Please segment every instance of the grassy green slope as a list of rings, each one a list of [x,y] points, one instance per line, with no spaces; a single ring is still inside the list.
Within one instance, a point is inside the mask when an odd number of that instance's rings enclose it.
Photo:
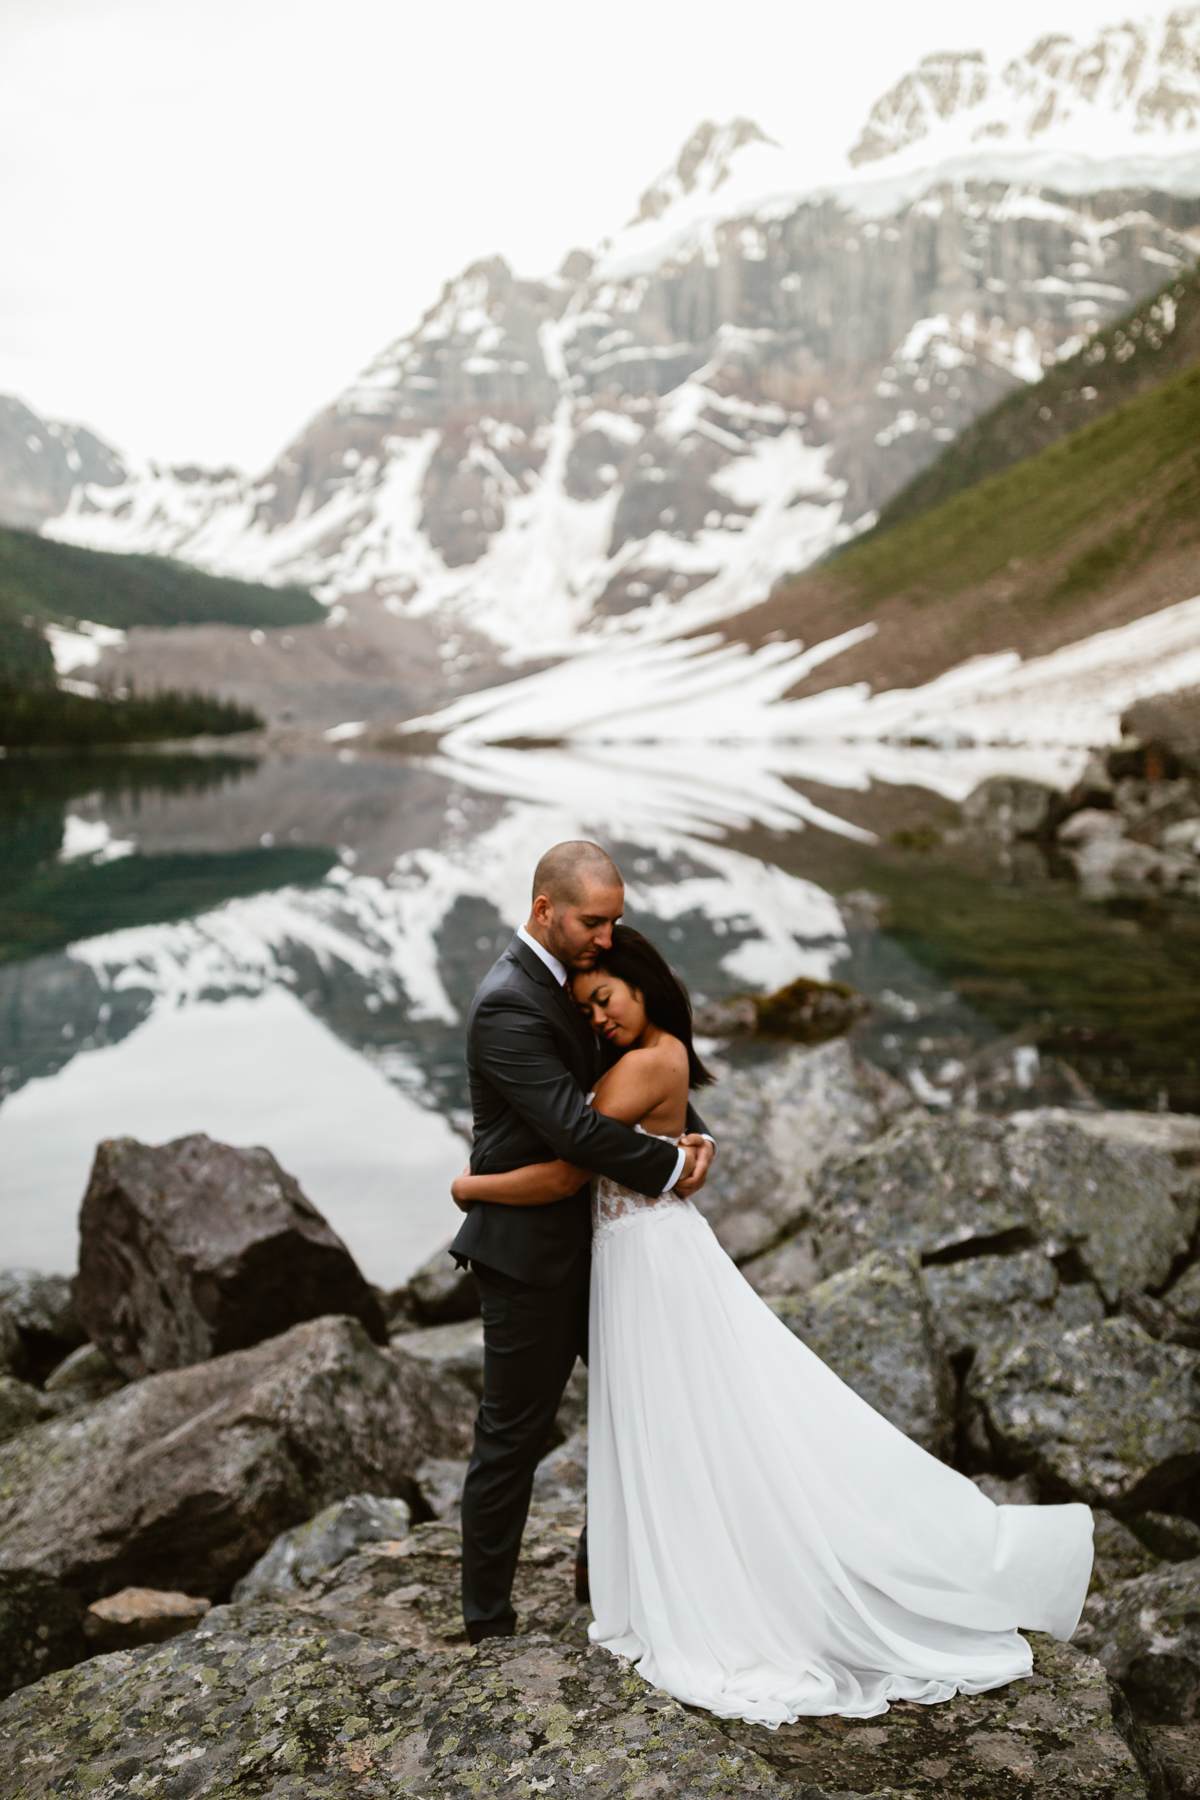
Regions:
[[[1200,361],[1200,266],[1177,277],[1094,337],[1073,356],[1046,371],[1040,382],[1017,390],[970,425],[933,464],[919,474],[883,508],[871,535],[880,535],[983,480],[1044,449]]]
[[[813,644],[872,619],[876,634],[813,673],[796,691],[806,693],[859,678],[887,688],[926,680],[969,654],[1013,647],[1030,656],[1200,593],[1200,368],[1199,364],[1123,404],[1089,426],[897,525],[854,541],[828,561],[778,585],[766,603],[727,622],[728,635],[754,643],[779,630]]]

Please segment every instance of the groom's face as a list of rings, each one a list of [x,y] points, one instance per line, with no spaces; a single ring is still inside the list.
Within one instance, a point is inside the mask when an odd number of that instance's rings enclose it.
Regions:
[[[591,969],[601,953],[611,948],[613,926],[621,917],[624,907],[624,891],[622,883],[610,884],[584,878],[572,899],[555,904],[548,901],[549,915],[545,923],[547,947],[570,969]]]

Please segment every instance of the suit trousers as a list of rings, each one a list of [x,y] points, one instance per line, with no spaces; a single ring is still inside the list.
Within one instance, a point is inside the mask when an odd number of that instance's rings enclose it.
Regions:
[[[511,1592],[537,1464],[546,1447],[564,1389],[578,1356],[586,1361],[590,1256],[586,1248],[560,1284],[541,1288],[472,1260],[480,1295],[484,1334],[483,1394],[476,1418],[474,1445],[462,1491],[462,1605],[466,1626],[508,1628],[515,1622]]]

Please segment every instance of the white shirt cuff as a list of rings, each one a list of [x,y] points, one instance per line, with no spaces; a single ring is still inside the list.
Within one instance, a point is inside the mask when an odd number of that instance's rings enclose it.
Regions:
[[[686,1150],[680,1147],[676,1165],[669,1183],[662,1191],[659,1197],[665,1197],[671,1193],[682,1174],[686,1163]]]

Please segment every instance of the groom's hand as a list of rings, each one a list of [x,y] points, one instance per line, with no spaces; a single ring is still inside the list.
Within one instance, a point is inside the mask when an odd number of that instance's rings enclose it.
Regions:
[[[678,1141],[687,1153],[684,1171],[673,1190],[679,1197],[689,1198],[703,1186],[714,1154],[714,1147],[710,1139],[698,1133],[686,1133]]]

